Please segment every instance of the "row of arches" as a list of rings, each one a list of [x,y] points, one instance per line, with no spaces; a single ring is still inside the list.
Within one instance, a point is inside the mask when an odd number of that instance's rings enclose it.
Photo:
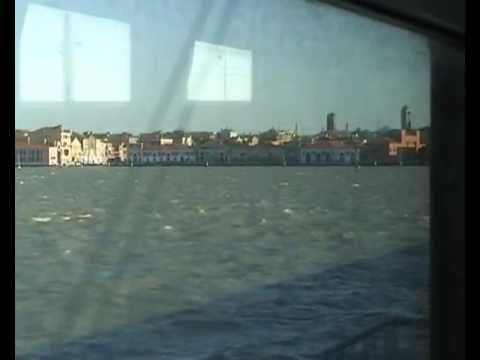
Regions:
[[[330,152],[316,152],[308,152],[304,153],[304,163],[311,164],[315,163],[319,164],[340,163],[351,163],[355,161],[355,152],[341,152],[336,156]]]
[[[134,163],[149,163],[172,162],[182,162],[180,163],[189,162],[195,162],[195,155],[188,153],[165,153],[159,154],[155,153],[141,155],[136,153],[133,154],[132,159]]]

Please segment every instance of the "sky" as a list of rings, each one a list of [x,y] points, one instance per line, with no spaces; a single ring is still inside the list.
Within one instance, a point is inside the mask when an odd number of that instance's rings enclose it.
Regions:
[[[326,113],[335,112],[337,127],[376,129],[381,126],[399,128],[401,107],[406,104],[411,107],[413,127],[430,124],[430,61],[427,41],[421,36],[326,5],[303,0],[197,0],[161,0],[145,2],[138,0],[107,0],[57,1],[57,8],[50,7],[51,0],[16,0],[16,89],[15,120],[16,128],[29,129],[60,124],[78,131],[128,131],[136,133],[161,129],[214,130],[227,126],[242,132],[256,132],[273,127],[291,129],[297,124],[301,133],[315,133],[326,127]],[[232,86],[232,92],[243,93],[238,84],[250,84],[251,94],[239,96],[236,101],[226,98],[209,99],[206,94],[222,93],[212,88],[220,83],[205,71],[205,97],[189,97],[188,85],[195,67],[195,45],[199,43],[209,43],[238,50],[251,56],[251,72],[243,73],[244,79]],[[63,21],[66,11],[69,15],[71,45],[70,80],[69,86],[71,101],[64,101],[65,93],[63,53]]]

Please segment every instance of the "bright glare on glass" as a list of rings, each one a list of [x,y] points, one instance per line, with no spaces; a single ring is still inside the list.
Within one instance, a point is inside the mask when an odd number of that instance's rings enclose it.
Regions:
[[[63,17],[64,12],[62,11],[37,5],[30,5],[27,12],[22,33],[20,45],[20,98],[24,101],[64,101],[64,78],[62,48],[63,37],[62,32],[64,22]]]
[[[250,102],[252,97],[252,51],[239,49],[197,41],[194,48],[193,57],[188,84],[188,100],[195,101],[239,101]]]
[[[64,11],[40,5],[29,5],[21,38],[20,71],[20,97],[23,102],[56,102],[68,100],[83,102],[126,102],[130,100],[130,25],[124,23],[99,17]]]

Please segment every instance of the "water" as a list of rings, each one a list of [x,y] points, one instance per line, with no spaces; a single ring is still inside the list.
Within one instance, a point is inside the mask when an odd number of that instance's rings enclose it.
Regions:
[[[429,226],[428,169],[416,167],[362,168],[359,173],[350,168],[171,168],[80,168],[62,169],[26,168],[16,171],[16,323],[15,334],[17,359],[70,359],[189,359],[316,358],[326,349],[390,316],[416,317],[428,314],[428,242]]]

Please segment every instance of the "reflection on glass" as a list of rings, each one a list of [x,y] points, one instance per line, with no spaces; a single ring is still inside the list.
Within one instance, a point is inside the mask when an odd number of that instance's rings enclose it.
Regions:
[[[27,102],[60,101],[66,100],[100,102],[124,102],[130,100],[130,30],[129,25],[117,21],[65,11],[39,5],[32,4],[28,7],[21,39],[20,66],[20,99]]]
[[[63,11],[36,5],[30,5],[27,12],[22,33],[20,51],[20,96],[22,101],[64,101],[64,77],[62,47],[63,41],[63,28],[64,22],[63,15]]]
[[[251,51],[238,49],[196,41],[193,53],[193,58],[188,83],[188,100],[199,101],[251,101],[252,77],[252,56]]]
[[[74,101],[91,101],[95,102],[130,101],[130,29],[128,24],[96,17],[72,13],[71,18],[72,63],[73,91],[72,97]]]

